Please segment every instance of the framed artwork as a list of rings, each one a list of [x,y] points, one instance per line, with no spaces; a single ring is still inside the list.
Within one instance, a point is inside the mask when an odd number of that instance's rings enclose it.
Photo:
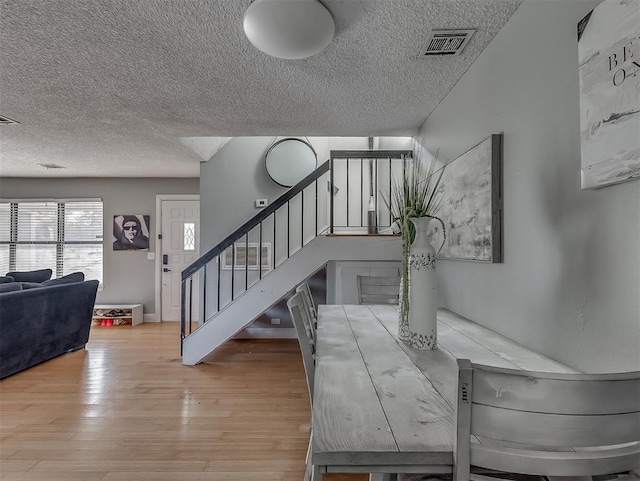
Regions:
[[[149,251],[149,227],[150,215],[120,215],[115,215],[113,221],[113,238],[114,236],[113,247],[114,251]]]
[[[244,270],[245,266],[249,270],[258,270],[260,262],[262,263],[262,270],[271,270],[271,243],[262,243],[262,253],[260,254],[260,243],[251,243],[239,242],[234,244],[234,248],[229,247],[224,251],[222,267],[223,270],[239,269]]]
[[[581,180],[583,189],[592,189],[640,178],[640,0],[605,0],[578,23],[578,35],[581,129]]]
[[[503,262],[502,249],[502,153],[503,134],[494,134],[447,164],[439,188],[442,193],[443,203],[438,215],[444,222],[446,229],[446,239],[439,258],[497,263]],[[431,232],[431,243],[436,248],[442,244],[442,230],[438,222],[432,222],[430,226]]]

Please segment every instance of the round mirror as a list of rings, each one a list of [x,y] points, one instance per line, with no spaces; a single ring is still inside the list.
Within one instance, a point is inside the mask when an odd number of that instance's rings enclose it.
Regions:
[[[265,163],[267,172],[273,181],[284,187],[291,187],[296,184],[316,169],[317,163],[317,157],[316,153],[310,144],[302,140],[293,138],[287,138],[274,143],[267,152],[265,158]]]

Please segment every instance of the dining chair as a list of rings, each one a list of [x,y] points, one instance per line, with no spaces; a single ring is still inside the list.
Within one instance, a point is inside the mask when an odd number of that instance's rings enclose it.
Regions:
[[[311,400],[313,399],[314,370],[315,370],[315,338],[309,317],[306,310],[301,293],[295,293],[287,302],[288,307],[290,312],[297,335],[303,359],[304,367],[307,379],[308,388]]]
[[[315,336],[311,321],[301,293],[298,292],[287,301],[288,308],[290,312],[297,335],[302,355],[310,400],[310,402],[313,406],[314,379],[315,369]],[[304,481],[311,480],[313,468],[311,462],[311,453],[313,433],[313,424],[311,430],[309,444],[306,459],[306,468],[304,477]]]
[[[459,359],[459,371],[457,407],[457,426],[454,450],[454,481],[495,481],[495,475],[504,475],[514,480],[513,473],[546,477],[576,477],[625,473],[621,479],[637,481],[640,468],[640,371],[610,374],[572,374],[525,371],[475,364],[466,359]],[[485,476],[480,470],[490,470],[492,478]]]
[[[364,276],[358,275],[357,280],[359,304],[399,304],[400,277],[396,276]]]
[[[315,337],[315,331],[317,327],[317,309],[312,296],[310,288],[306,281],[296,287],[296,292],[302,294],[302,298],[306,309],[311,321],[311,325],[313,329],[314,339]]]

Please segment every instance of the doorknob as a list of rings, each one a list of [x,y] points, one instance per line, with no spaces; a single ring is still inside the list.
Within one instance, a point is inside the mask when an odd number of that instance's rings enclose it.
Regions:
[[[167,268],[163,268],[163,272],[170,272],[171,270]]]

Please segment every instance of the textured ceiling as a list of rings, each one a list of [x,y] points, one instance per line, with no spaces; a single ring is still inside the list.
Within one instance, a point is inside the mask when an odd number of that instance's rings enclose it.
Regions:
[[[188,137],[228,137],[244,135],[377,136],[412,135],[515,11],[521,0],[323,0],[336,21],[336,37],[322,54],[296,61],[271,58],[252,46],[242,32],[242,18],[250,0],[0,0],[0,114],[19,121],[20,125],[0,126],[0,176],[127,176],[198,177],[202,152],[195,152]],[[477,31],[461,55],[421,59],[415,58],[432,29],[473,28]],[[66,169],[46,169],[36,164],[59,164]],[[222,145],[225,139],[214,139],[210,145]]]

